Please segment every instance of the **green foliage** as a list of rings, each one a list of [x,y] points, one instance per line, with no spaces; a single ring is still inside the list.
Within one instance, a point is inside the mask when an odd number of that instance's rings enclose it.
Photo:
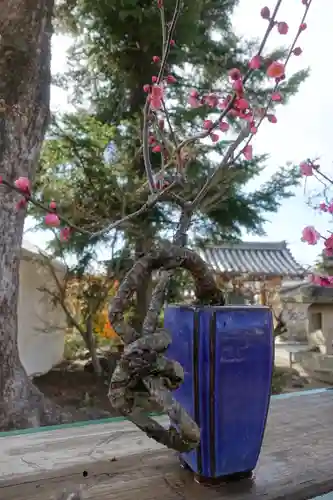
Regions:
[[[319,273],[320,273],[331,276],[333,275],[333,259],[332,257],[328,257],[322,252],[317,258],[315,264],[315,270]]]

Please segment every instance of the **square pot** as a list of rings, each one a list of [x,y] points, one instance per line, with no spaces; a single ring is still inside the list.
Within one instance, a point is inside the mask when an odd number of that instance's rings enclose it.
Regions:
[[[223,306],[219,307],[178,305],[165,307],[164,326],[172,334],[172,343],[166,354],[168,358],[176,360],[183,366],[185,374],[184,382],[180,388],[174,392],[176,398],[201,428],[201,442],[196,450],[180,455],[180,460],[201,478],[218,478],[227,476],[249,474],[256,466],[262,444],[270,400],[274,353],[273,320],[270,308],[261,306]]]

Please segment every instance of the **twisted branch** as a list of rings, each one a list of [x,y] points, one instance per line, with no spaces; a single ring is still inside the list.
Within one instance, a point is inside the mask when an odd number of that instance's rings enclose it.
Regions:
[[[109,312],[109,320],[127,346],[121,359],[112,377],[108,394],[111,404],[149,436],[168,447],[183,452],[197,447],[200,441],[200,429],[187,413],[175,399],[170,391],[178,388],[185,378],[181,365],[164,357],[165,352],[170,344],[171,338],[168,332],[162,329],[158,329],[152,333],[143,336],[125,323],[123,316],[124,311],[140,282],[155,270],[162,268],[168,272],[179,267],[188,270],[192,275],[195,281],[196,296],[200,304],[215,305],[220,305],[224,303],[222,292],[217,287],[213,275],[198,254],[188,249],[173,245],[165,245],[164,247],[153,250],[136,262],[123,281],[111,305]],[[172,423],[169,429],[166,429],[142,412],[151,411],[156,403],[163,412],[167,413]]]
[[[164,303],[167,289],[174,270],[169,271],[163,271],[163,272],[158,282],[153,291],[153,293],[143,325],[143,333],[144,335],[153,333],[156,328],[158,322],[158,318]],[[173,239],[173,244],[185,247],[187,240],[187,231],[190,225],[192,212],[192,204],[188,205],[185,204],[182,208],[181,216],[179,221],[179,225]]]

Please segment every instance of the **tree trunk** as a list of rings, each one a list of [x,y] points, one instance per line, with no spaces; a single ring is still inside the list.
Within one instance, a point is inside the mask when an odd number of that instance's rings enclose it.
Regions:
[[[137,331],[141,331],[142,326],[148,309],[152,294],[152,280],[151,276],[145,276],[142,281],[139,285],[136,294],[136,304],[134,316],[132,322],[133,328]],[[138,238],[135,245],[135,260],[141,257],[150,251],[152,246],[152,239],[146,235],[144,238]]]
[[[86,323],[86,335],[84,338],[87,347],[91,356],[92,365],[95,373],[98,377],[101,377],[103,373],[103,370],[99,359],[97,355],[96,348],[96,344],[94,335],[93,330],[93,317],[90,313]]]
[[[1,3],[0,42],[0,176],[12,183],[21,176],[33,179],[49,116],[50,70],[50,45],[52,30],[51,24],[53,5],[53,0],[5,0]],[[60,409],[51,404],[31,382],[20,361],[17,343],[17,316],[19,281],[19,268],[25,211],[16,209],[16,204],[21,196],[0,185],[0,364],[0,429],[23,428],[62,422],[70,419],[69,415],[63,414]]]

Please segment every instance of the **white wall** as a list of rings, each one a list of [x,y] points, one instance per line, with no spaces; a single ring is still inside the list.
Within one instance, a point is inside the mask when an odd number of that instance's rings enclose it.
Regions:
[[[47,372],[55,365],[63,359],[64,345],[64,335],[66,326],[64,312],[58,307],[54,307],[51,303],[49,297],[44,293],[37,290],[40,287],[46,287],[50,289],[54,285],[54,281],[48,269],[35,259],[24,256],[24,249],[20,265],[20,281],[19,296],[18,319],[18,345],[21,361],[29,375],[42,374]],[[63,272],[59,266],[56,273],[61,280]]]

